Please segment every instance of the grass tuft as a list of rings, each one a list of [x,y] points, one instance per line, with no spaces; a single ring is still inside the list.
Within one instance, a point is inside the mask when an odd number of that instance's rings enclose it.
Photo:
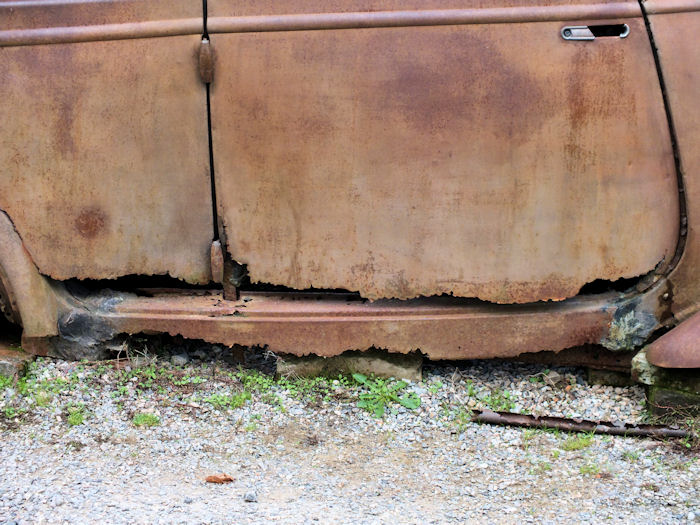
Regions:
[[[147,413],[138,413],[133,416],[132,422],[134,426],[141,427],[151,427],[159,425],[160,421],[159,417],[153,414]]]

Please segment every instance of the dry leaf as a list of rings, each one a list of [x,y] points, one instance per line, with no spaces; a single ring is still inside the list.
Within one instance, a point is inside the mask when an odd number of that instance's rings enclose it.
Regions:
[[[212,475],[205,477],[205,481],[209,483],[213,483],[220,484],[232,482],[234,479],[230,476],[226,474],[221,473],[221,474]]]

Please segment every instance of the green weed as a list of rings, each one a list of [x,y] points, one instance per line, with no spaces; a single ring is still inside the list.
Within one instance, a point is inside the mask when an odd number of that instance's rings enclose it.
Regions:
[[[521,435],[521,442],[523,450],[528,450],[530,446],[532,441],[538,433],[538,429],[524,429]]]
[[[455,415],[454,422],[456,428],[459,433],[463,433],[467,428],[468,424],[471,423],[473,412],[468,408],[464,407],[460,407],[457,411]]]
[[[511,394],[507,391],[501,391],[496,389],[496,390],[491,391],[490,395],[486,396],[483,400],[486,405],[492,410],[496,411],[509,412],[515,409],[515,403],[511,397]]]
[[[600,474],[601,470],[600,466],[596,464],[589,463],[581,466],[580,465],[579,472],[582,475],[587,475],[596,476]]]
[[[147,413],[138,413],[133,416],[132,421],[133,425],[138,427],[142,426],[147,427],[151,427],[159,425],[160,421],[159,417],[153,414]]]
[[[640,452],[636,451],[624,451],[622,455],[623,458],[628,461],[633,462],[638,460],[640,456]]]
[[[27,411],[24,409],[12,406],[6,406],[3,411],[4,417],[8,419],[12,419],[22,415]]]
[[[467,392],[466,393],[468,397],[476,397],[476,391],[472,380],[467,380],[466,383],[466,388]]]
[[[0,390],[4,390],[7,388],[12,386],[13,382],[13,378],[2,375],[0,375]]]
[[[85,418],[85,409],[84,405],[80,404],[71,404],[66,407],[67,417],[67,422],[69,426],[74,426],[83,425]]]
[[[539,461],[534,464],[533,469],[530,469],[530,474],[542,474],[548,472],[552,470],[552,466],[549,462],[543,461]]]
[[[356,382],[364,386],[369,391],[360,393],[357,406],[371,413],[374,417],[379,418],[384,416],[387,406],[394,404],[398,404],[412,410],[418,408],[421,402],[419,397],[414,393],[409,393],[399,397],[398,392],[406,388],[407,384],[405,381],[397,381],[393,379],[384,379],[373,377],[368,377],[362,374],[356,373],[352,375]]]
[[[251,394],[247,391],[240,392],[226,395],[224,394],[213,394],[205,399],[204,401],[210,404],[215,408],[220,409],[236,409],[242,407],[247,401],[251,400]]]
[[[437,381],[428,386],[428,390],[431,394],[435,394],[443,387],[443,383],[439,381]]]
[[[588,447],[593,444],[594,440],[594,433],[586,433],[588,434],[583,434],[571,436],[565,440],[562,444],[560,448],[565,451],[575,451],[583,449]]]

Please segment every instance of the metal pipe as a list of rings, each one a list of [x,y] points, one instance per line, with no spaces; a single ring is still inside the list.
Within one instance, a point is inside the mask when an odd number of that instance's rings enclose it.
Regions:
[[[609,422],[598,422],[580,419],[574,419],[546,416],[536,416],[506,412],[496,412],[488,410],[474,410],[472,416],[472,421],[497,425],[547,429],[557,429],[572,432],[592,432],[598,434],[645,437],[684,438],[690,436],[689,432],[680,428],[656,425],[617,424]]]

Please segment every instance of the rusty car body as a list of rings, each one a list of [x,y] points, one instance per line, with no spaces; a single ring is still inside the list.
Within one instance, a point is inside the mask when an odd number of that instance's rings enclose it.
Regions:
[[[593,344],[628,351],[657,338],[650,360],[665,367],[699,366],[700,283],[700,0],[203,0],[1,0],[0,5],[0,304],[7,318],[23,326],[23,346],[33,353],[75,357],[97,356],[123,334],[161,332],[230,345],[264,345],[276,352],[330,356],[352,349],[384,348],[392,352],[420,351],[434,359],[500,357]]]

